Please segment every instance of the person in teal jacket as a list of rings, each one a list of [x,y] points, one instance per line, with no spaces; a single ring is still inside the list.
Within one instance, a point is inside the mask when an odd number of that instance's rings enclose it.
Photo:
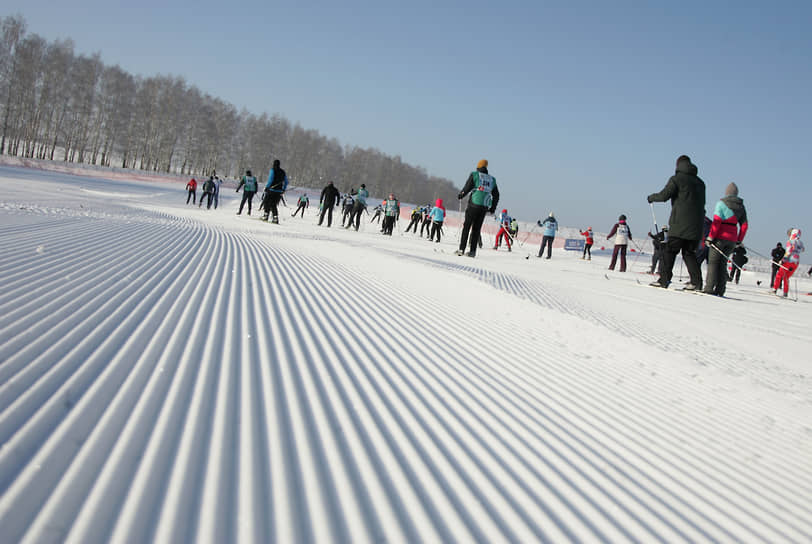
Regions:
[[[348,229],[353,226],[354,222],[355,231],[359,230],[361,215],[366,209],[366,200],[370,194],[363,183],[356,192],[353,193],[354,201],[350,214],[349,220],[345,228]]]
[[[543,256],[544,251],[547,247],[547,254],[546,259],[550,259],[553,243],[558,226],[557,221],[552,211],[551,211],[548,216],[544,221],[537,221],[537,226],[544,228],[542,242],[538,255],[539,258]]]

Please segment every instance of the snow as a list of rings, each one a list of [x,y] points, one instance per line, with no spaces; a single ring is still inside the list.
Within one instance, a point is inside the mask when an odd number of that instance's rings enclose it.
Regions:
[[[609,272],[605,254],[583,262],[578,254],[555,249],[551,260],[537,259],[535,240],[508,252],[492,250],[490,234],[476,259],[454,256],[458,231],[455,211],[440,245],[410,234],[384,237],[365,215],[360,232],[315,224],[315,205],[302,220],[283,207],[279,226],[235,214],[239,197],[224,184],[218,211],[186,205],[183,183],[66,171],[57,173],[5,166],[0,171],[0,536],[6,542],[347,542],[720,541],[809,542],[812,538],[812,373],[810,367],[812,282],[799,270],[792,285],[799,301],[777,299],[763,287],[767,276],[747,270],[739,285],[729,284],[727,299],[649,288],[649,255],[630,254],[628,273]]]

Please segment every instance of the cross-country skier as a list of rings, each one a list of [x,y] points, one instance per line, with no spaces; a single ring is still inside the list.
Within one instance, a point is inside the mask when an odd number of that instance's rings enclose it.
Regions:
[[[354,199],[352,195],[355,191],[352,187],[350,193],[345,194],[342,200],[342,227],[344,227],[348,219],[350,219],[351,214],[354,204]]]
[[[360,187],[353,195],[355,197],[353,207],[350,213],[350,217],[345,228],[348,229],[355,223],[355,230],[358,231],[360,224],[361,215],[366,209],[366,200],[369,195],[364,183]]]
[[[243,189],[243,195],[237,215],[241,214],[244,206],[247,201],[248,207],[247,215],[251,215],[252,201],[257,191],[258,185],[256,177],[252,176],[251,170],[246,170],[246,174],[241,179],[236,190],[238,193],[242,187]]]
[[[192,201],[193,205],[196,204],[196,194],[197,182],[193,177],[186,185],[187,195],[187,199],[186,204],[188,205],[190,198]]]
[[[309,199],[307,194],[302,194],[299,198],[297,202],[298,208],[293,212],[292,217],[295,217],[301,209],[301,216],[303,219],[305,209],[309,207]]]
[[[785,252],[785,248],[781,242],[778,242],[775,248],[771,252],[771,256],[772,260],[771,265],[771,279],[770,286],[774,285],[775,279],[777,273],[780,268],[780,263],[783,258]]]
[[[376,221],[380,223],[380,219],[383,213],[383,204],[385,200],[382,204],[376,205],[374,209],[374,214],[370,221],[370,223],[371,223]]]
[[[706,281],[703,292],[707,294],[724,295],[728,278],[727,265],[728,259],[736,246],[740,246],[746,234],[748,227],[746,211],[742,200],[738,195],[738,188],[736,184],[731,182],[726,188],[724,197],[715,204],[712,222],[706,241],[709,251]]]
[[[620,265],[619,272],[626,272],[626,255],[628,243],[632,240],[632,235],[629,227],[626,222],[626,216],[622,214],[618,217],[618,222],[612,227],[606,239],[609,240],[614,236],[615,237],[614,244],[613,253],[608,270],[614,270],[618,256],[620,254]]]
[[[664,250],[663,263],[659,280],[649,284],[658,287],[667,288],[671,282],[673,268],[677,254],[681,252],[690,276],[690,283],[685,286],[685,290],[696,290],[702,287],[701,271],[696,260],[696,251],[699,241],[702,237],[702,228],[705,211],[705,183],[697,176],[698,170],[687,155],[682,155],[677,159],[675,172],[661,192],[650,194],[647,198],[648,203],[671,201],[672,209],[669,221],[669,232]]]
[[[547,252],[546,259],[550,259],[554,240],[558,228],[558,224],[553,212],[551,211],[548,216],[544,221],[538,220],[537,223],[538,226],[544,228],[541,247],[540,248],[537,257],[542,258],[546,246]]]
[[[390,193],[384,204],[384,216],[382,234],[392,236],[395,223],[396,223],[399,218],[400,210],[400,203],[395,197],[393,193]]]
[[[280,166],[280,162],[278,159],[273,161],[273,165],[268,178],[265,188],[262,206],[265,211],[262,219],[268,222],[269,213],[272,217],[271,222],[275,224],[279,223],[278,214],[278,204],[288,186],[288,179],[286,173]]]
[[[215,184],[213,176],[210,176],[203,184],[202,188],[203,192],[200,202],[198,203],[198,207],[201,207],[205,198],[207,202],[207,209],[211,209],[212,201],[215,189]]]
[[[410,222],[404,232],[408,233],[414,226],[414,232],[417,233],[417,225],[421,220],[421,211],[419,207],[415,207],[412,211],[410,217]]]
[[[734,283],[739,284],[741,273],[743,267],[749,260],[746,254],[747,253],[746,249],[743,245],[739,245],[734,250],[731,259],[734,265],[731,270],[730,273],[729,281],[734,281]]]
[[[421,208],[421,220],[420,237],[423,238],[424,231],[427,238],[429,237],[431,230],[432,219],[429,213],[432,207],[427,204]]]
[[[801,230],[796,228],[790,230],[789,239],[785,246],[785,253],[780,264],[782,265],[777,273],[773,287],[773,292],[780,296],[787,297],[789,289],[789,280],[799,265],[800,259],[800,253],[805,251],[803,243],[800,239],[801,235]],[[782,288],[783,284],[783,294],[776,293],[778,289]]]
[[[512,219],[508,214],[507,210],[503,209],[497,218],[500,227],[495,239],[495,243],[493,249],[497,251],[501,243],[501,239],[504,238],[509,252],[512,251],[511,246],[511,236],[509,232],[510,226]]]
[[[218,208],[219,200],[220,188],[222,184],[222,179],[215,175],[214,180],[213,205],[215,210]]]
[[[435,241],[436,236],[436,243],[440,243],[443,223],[447,211],[443,205],[443,200],[438,198],[435,202],[435,206],[430,210],[428,214],[432,221],[431,231],[429,237],[429,241]]]
[[[481,228],[486,214],[494,212],[499,200],[499,192],[495,178],[488,173],[488,161],[483,159],[478,162],[476,170],[470,174],[463,188],[458,195],[458,199],[461,200],[470,193],[470,197],[466,209],[459,248],[456,252],[457,255],[463,255],[470,236],[470,249],[468,253],[468,257],[475,257],[477,249],[481,240]]]
[[[653,250],[651,263],[650,274],[660,274],[662,265],[665,240],[668,230],[668,226],[663,226],[661,230],[655,234],[648,232],[648,236],[652,239]]]
[[[585,244],[582,259],[591,260],[591,248],[594,242],[594,237],[592,227],[588,227],[585,231],[580,231],[580,234],[585,237]]]
[[[333,181],[331,181],[322,190],[320,198],[320,212],[318,226],[322,225],[326,213],[327,215],[327,227],[331,227],[333,212],[333,208],[338,206],[340,198],[340,194]]]

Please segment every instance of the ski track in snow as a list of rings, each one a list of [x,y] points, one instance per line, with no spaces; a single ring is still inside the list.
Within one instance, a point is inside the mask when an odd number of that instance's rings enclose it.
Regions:
[[[812,424],[800,437],[794,427],[775,429],[772,445],[751,431],[795,417],[786,404],[765,416],[758,398],[751,407],[713,381],[693,380],[657,362],[658,353],[681,353],[685,363],[745,379],[770,392],[785,392],[810,409],[809,378],[776,371],[761,357],[744,357],[732,347],[696,340],[589,305],[586,296],[550,288],[542,281],[486,269],[464,258],[427,257],[389,249],[379,251],[412,266],[437,269],[495,288],[484,301],[510,295],[517,304],[535,305],[551,326],[547,330],[510,319],[489,323],[482,337],[471,340],[472,323],[453,306],[378,274],[278,242],[297,234],[252,235],[262,224],[224,230],[185,215],[119,208],[104,212],[3,203],[0,215],[16,219],[0,226],[0,535],[8,542],[347,542],[720,541],[802,542],[812,540]],[[585,326],[604,341],[624,339],[635,344],[628,361],[609,366],[617,355],[562,342],[558,333],[571,326]],[[497,354],[487,352],[488,338],[514,338],[519,333],[523,342],[499,342]]]

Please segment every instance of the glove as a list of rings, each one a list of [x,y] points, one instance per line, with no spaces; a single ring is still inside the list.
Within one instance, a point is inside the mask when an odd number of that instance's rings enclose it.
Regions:
[[[743,246],[743,242],[739,241],[737,241],[735,247],[737,248],[741,248]]]
[[[460,200],[464,198],[464,194],[461,190],[456,197]]]
[[[540,228],[542,226],[542,222],[539,220],[537,220],[537,224]]]
[[[653,195],[649,195],[647,198],[647,202],[650,203],[654,202],[653,201]]]
[[[706,244],[709,245],[714,243],[715,241],[716,240],[710,237],[707,237],[706,240]]]

